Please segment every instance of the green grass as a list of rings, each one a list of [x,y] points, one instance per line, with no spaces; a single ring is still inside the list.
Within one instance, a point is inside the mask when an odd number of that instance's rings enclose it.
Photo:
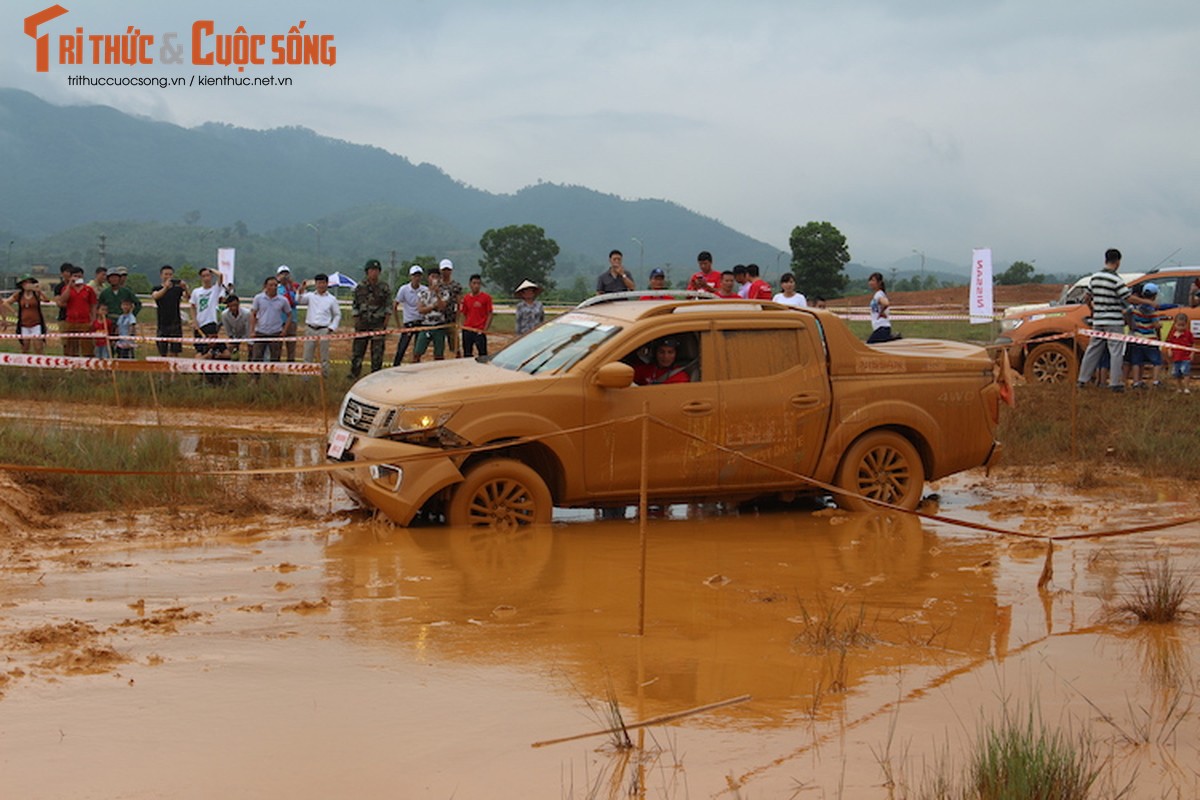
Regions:
[[[1165,559],[1141,572],[1140,577],[1133,585],[1129,596],[1116,606],[1119,613],[1130,615],[1140,622],[1153,623],[1168,623],[1177,621],[1186,613],[1184,608],[1194,589],[1194,580],[1177,571],[1169,559]]]
[[[1053,465],[1071,460],[1073,448],[1076,461],[1093,465],[1108,462],[1132,468],[1149,477],[1174,477],[1191,480],[1200,478],[1200,438],[1192,435],[1200,400],[1190,395],[1178,395],[1169,388],[1113,394],[1096,386],[1080,391],[1065,385],[1025,384],[1017,387],[1015,408],[1002,407],[998,437],[1004,447],[1002,464],[1021,466]],[[1075,424],[1072,432],[1072,402],[1075,406]]]
[[[0,450],[11,463],[40,466],[45,465],[83,470],[154,472],[173,473],[181,469],[182,463],[177,436],[160,428],[137,431],[121,428],[88,427],[70,428],[42,426],[15,422],[0,427]],[[106,475],[29,472],[22,475],[25,482],[43,488],[53,495],[56,511],[88,511],[133,509],[149,506],[168,508],[184,503],[195,503],[223,496],[223,486],[210,479],[205,480],[189,475]]]
[[[1083,800],[1094,795],[1093,790],[1102,773],[1103,763],[1095,756],[1091,741],[1085,733],[1076,734],[1048,728],[1034,711],[1024,716],[1005,714],[1000,720],[981,724],[966,766],[957,775],[948,757],[943,757],[924,775],[921,788],[914,795],[923,800]]]

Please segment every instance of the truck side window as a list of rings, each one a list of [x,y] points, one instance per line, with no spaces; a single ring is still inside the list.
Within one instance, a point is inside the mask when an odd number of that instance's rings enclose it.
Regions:
[[[700,336],[693,332],[687,332],[659,336],[645,342],[621,360],[635,368],[635,384],[644,385],[671,382],[696,382],[702,379]],[[659,346],[664,344],[674,350],[674,357],[669,365],[660,368],[658,360]]]
[[[770,377],[807,363],[812,355],[801,348],[799,331],[792,328],[781,329],[727,330],[720,332],[724,347],[724,379],[731,380]]]

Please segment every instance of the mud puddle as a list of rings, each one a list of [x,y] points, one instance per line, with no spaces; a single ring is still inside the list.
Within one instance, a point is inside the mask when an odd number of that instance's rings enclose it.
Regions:
[[[104,519],[79,519],[69,544],[33,544],[1,568],[0,765],[5,797],[624,797],[807,797],[880,797],[901,796],[941,754],[961,757],[982,719],[1035,702],[1049,724],[1090,731],[1117,781],[1137,772],[1137,796],[1196,796],[1200,724],[1192,709],[1196,625],[1136,626],[1104,617],[1139,568],[1165,554],[1193,574],[1198,562],[1195,527],[1058,547],[1048,589],[1036,589],[1045,564],[1045,543],[992,536],[900,515],[794,511],[697,517],[678,507],[647,525],[644,636],[640,636],[639,525],[568,513],[552,526],[502,533],[432,528],[404,530],[336,513],[301,523],[281,518],[174,520],[175,537],[111,538]],[[1003,483],[973,473],[940,486],[941,512],[1037,533],[1116,525],[1185,508],[1167,492],[1138,497],[1027,490],[1038,477]],[[536,748],[532,744],[606,728],[614,702],[628,724],[745,696],[745,701],[630,733],[631,751],[604,735]]]

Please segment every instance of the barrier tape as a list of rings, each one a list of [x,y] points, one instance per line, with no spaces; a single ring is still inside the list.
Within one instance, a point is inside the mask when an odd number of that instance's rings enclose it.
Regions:
[[[120,371],[223,374],[244,373],[267,373],[312,375],[321,373],[322,365],[318,363],[263,362],[239,362],[215,359],[174,358],[150,357],[143,360],[129,359],[105,359],[69,356],[54,356],[13,353],[0,353],[0,366],[12,366],[48,369]]]
[[[219,337],[164,337],[144,335],[119,336],[101,331],[81,332],[67,332],[49,331],[45,333],[27,336],[17,333],[0,333],[0,340],[29,339],[72,339],[120,340],[178,343],[193,345],[199,343],[204,345],[273,342],[326,341],[384,336],[393,334],[412,333],[442,329],[450,329],[452,325],[448,324],[429,326],[415,326],[396,329],[392,328],[373,331],[352,331],[319,335],[251,337],[234,339]],[[460,326],[460,330],[488,333],[477,329]]]
[[[1200,353],[1200,348],[1175,344],[1154,338],[1089,329],[1082,329],[1077,333],[1089,337],[1122,341],[1128,343],[1150,345],[1162,348],[1178,350],[1194,353]]]

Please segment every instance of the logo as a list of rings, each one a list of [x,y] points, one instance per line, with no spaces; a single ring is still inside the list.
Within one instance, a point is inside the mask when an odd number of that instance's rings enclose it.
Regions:
[[[192,22],[187,35],[172,30],[159,36],[146,33],[133,24],[118,33],[90,33],[80,24],[72,32],[53,37],[47,33],[38,34],[41,26],[69,13],[68,9],[56,4],[24,19],[24,33],[35,40],[37,73],[49,72],[51,60],[60,65],[80,66],[85,65],[99,66],[180,65],[236,67],[241,73],[249,66],[269,65],[280,66],[332,65],[336,63],[337,51],[333,34],[305,32],[307,21],[301,20],[289,27],[286,33],[271,34],[250,32],[244,25],[237,25],[230,33],[220,27],[214,19],[203,19]]]

